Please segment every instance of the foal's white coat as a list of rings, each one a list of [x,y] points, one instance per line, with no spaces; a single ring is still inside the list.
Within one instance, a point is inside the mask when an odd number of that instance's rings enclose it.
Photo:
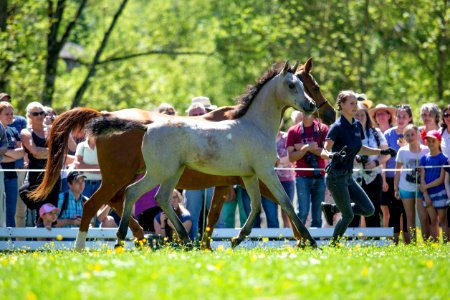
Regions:
[[[228,176],[241,176],[251,200],[251,212],[238,237],[233,239],[233,246],[237,245],[250,233],[254,220],[261,208],[261,197],[259,189],[258,178],[262,180],[277,198],[283,210],[287,212],[294,225],[314,246],[316,243],[295,213],[293,207],[274,170],[274,166],[277,159],[276,146],[276,136],[283,108],[290,106],[302,111],[310,112],[315,109],[315,105],[304,92],[303,85],[293,73],[289,72],[287,63],[284,69],[260,88],[244,116],[238,119],[214,122],[193,118],[179,117],[161,121],[148,125],[147,131],[143,138],[142,152],[147,169],[145,176],[139,181],[129,186],[126,191],[124,211],[117,235],[119,244],[125,239],[132,207],[139,197],[158,184],[162,184],[156,198],[157,202],[174,225],[181,239],[185,242],[189,242],[188,234],[170,205],[171,194],[185,167],[208,174]]]

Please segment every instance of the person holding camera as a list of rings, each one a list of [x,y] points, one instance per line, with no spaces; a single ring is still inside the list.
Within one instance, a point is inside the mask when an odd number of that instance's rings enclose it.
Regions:
[[[382,194],[382,183],[381,166],[388,160],[388,156],[382,155],[356,155],[354,167],[359,170],[353,173],[353,177],[366,193],[371,201],[375,208],[375,213],[371,216],[364,219],[366,227],[380,227],[381,219],[381,210],[380,206]],[[359,101],[358,104],[358,109],[354,117],[361,123],[364,134],[362,142],[363,145],[373,148],[386,149],[388,148],[388,144],[383,134],[379,128],[374,128],[367,107]]]
[[[375,208],[364,190],[357,184],[352,175],[353,171],[353,163],[356,155],[386,155],[395,156],[396,152],[393,148],[382,149],[374,148],[363,145],[362,141],[365,133],[360,121],[353,119],[358,109],[356,94],[354,91],[341,91],[338,96],[336,102],[341,115],[336,122],[331,125],[321,155],[323,159],[332,159],[328,168],[327,166],[326,184],[336,204],[335,206],[324,203],[321,206],[327,220],[332,220],[334,213],[340,210],[342,217],[336,225],[333,234],[331,245],[335,247],[344,234],[355,214],[357,215],[370,216],[375,212]]]
[[[399,148],[396,160],[396,170],[394,178],[394,187],[395,197],[402,201],[406,215],[408,231],[411,235],[404,235],[405,243],[409,244],[412,239],[413,243],[416,239],[416,222],[415,224],[416,199],[420,199],[417,202],[417,206],[422,205],[420,200],[422,196],[419,190],[420,181],[418,169],[420,159],[429,152],[428,148],[420,143],[420,136],[418,126],[410,124],[404,128],[403,136],[408,145]],[[428,214],[425,218],[419,218],[422,224],[428,225]],[[426,241],[430,236],[424,236]],[[401,169],[407,169],[404,171]]]
[[[325,161],[320,156],[324,142],[328,132],[328,126],[315,120],[314,116],[304,114],[303,120],[289,129],[287,135],[286,145],[289,161],[294,163],[295,168],[307,168],[312,170],[295,170],[298,206],[298,215],[301,221],[305,224],[311,205],[311,214],[312,218],[311,227],[322,227],[321,209],[320,206],[325,198],[325,186],[324,173]]]

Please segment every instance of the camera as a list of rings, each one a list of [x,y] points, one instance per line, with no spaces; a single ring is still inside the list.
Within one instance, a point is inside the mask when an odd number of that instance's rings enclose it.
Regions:
[[[311,153],[307,153],[304,158],[304,161],[313,168],[316,169],[318,168],[318,165],[317,156]],[[319,170],[315,170],[313,171],[315,176],[320,174],[320,172]]]
[[[363,169],[365,169],[365,165],[369,160],[367,155],[356,155],[355,159],[357,163],[361,163],[363,167]],[[363,171],[367,174],[371,174],[373,172],[369,170],[365,170]]]
[[[366,155],[356,155],[355,160],[356,158],[357,163],[360,163],[364,165],[368,162],[368,156]]]
[[[318,165],[317,159],[315,155],[311,153],[307,153],[304,159],[307,164],[314,168],[316,168]]]

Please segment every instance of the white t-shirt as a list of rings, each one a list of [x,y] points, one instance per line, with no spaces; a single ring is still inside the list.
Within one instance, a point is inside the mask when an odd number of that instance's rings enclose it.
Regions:
[[[441,143],[442,153],[448,157],[449,159],[450,157],[450,134],[447,129],[445,129],[442,135],[442,139]]]
[[[418,173],[416,169],[419,165],[420,158],[424,156],[429,152],[428,146],[420,145],[421,149],[420,153],[414,153],[409,150],[409,145],[400,148],[397,154],[396,161],[402,164],[403,169],[413,169],[407,171],[402,169],[399,183],[399,188],[406,191],[415,192],[418,188],[420,182],[418,179]]]
[[[75,156],[80,156],[83,158],[83,162],[87,164],[94,164],[98,165],[97,150],[95,146],[93,150],[90,148],[87,141],[83,141],[77,145]],[[84,174],[86,176],[86,180],[101,180],[101,176],[100,172],[83,172],[83,176]]]

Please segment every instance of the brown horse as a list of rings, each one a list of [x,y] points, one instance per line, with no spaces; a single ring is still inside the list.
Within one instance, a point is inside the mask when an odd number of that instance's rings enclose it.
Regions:
[[[136,180],[137,175],[145,172],[145,167],[140,149],[144,132],[135,130],[107,137],[101,137],[97,139],[97,152],[102,178],[102,183],[100,187],[84,205],[82,219],[76,247],[79,250],[84,248],[89,222],[101,205],[108,203],[120,216],[123,210],[124,189]],[[151,123],[161,118],[167,118],[171,116],[135,109],[130,109],[109,113],[102,113],[88,108],[78,108],[65,112],[56,118],[51,129],[49,141],[49,159],[46,166],[46,173],[41,184],[30,196],[35,199],[41,199],[45,197],[57,181],[67,149],[70,131],[82,130],[87,122],[95,117],[107,115],[125,119],[130,119],[144,123]],[[243,183],[240,177],[229,177],[209,175],[186,169],[177,186],[181,189],[201,189],[216,186],[208,218],[207,228],[213,228],[217,221],[225,199],[231,186],[237,184],[242,185]],[[320,109],[319,115],[325,123],[334,122],[336,112],[320,92],[320,88],[310,73],[312,68],[312,61],[310,58],[297,74],[303,82],[305,90],[314,100]],[[229,118],[227,112],[235,107],[223,107],[202,116],[206,120],[219,121]],[[143,239],[144,235],[142,228],[134,218],[130,218],[130,227],[134,235],[138,240]],[[268,198],[277,201],[264,185],[260,184],[261,193]],[[210,230],[203,235],[202,246],[209,248]],[[294,235],[298,240],[302,240],[301,236],[294,227]]]

